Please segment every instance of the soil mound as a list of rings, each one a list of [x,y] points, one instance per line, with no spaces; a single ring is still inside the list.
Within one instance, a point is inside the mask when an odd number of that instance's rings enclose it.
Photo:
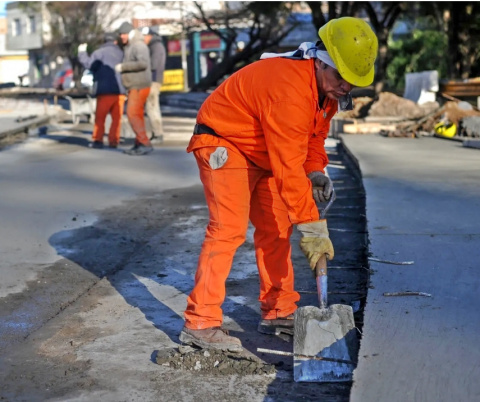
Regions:
[[[268,364],[253,356],[247,356],[240,353],[231,353],[213,349],[205,349],[199,350],[188,347],[181,346],[177,348],[165,349],[157,351],[156,360],[157,364],[176,369],[194,371],[205,374],[209,374],[230,375],[234,374],[241,375],[265,375],[274,374],[276,370],[274,365]]]

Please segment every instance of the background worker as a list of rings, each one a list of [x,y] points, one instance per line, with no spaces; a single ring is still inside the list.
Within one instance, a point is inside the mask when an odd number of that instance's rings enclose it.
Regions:
[[[163,83],[166,60],[166,50],[161,37],[152,27],[144,27],[142,30],[145,44],[148,46],[150,53],[152,77],[152,81],[149,94],[146,105],[146,112],[152,127],[152,135],[150,140],[159,143],[163,143],[163,130],[162,119],[159,100],[161,87]]]
[[[105,133],[105,121],[108,114],[110,114],[112,120],[109,131],[108,140],[110,148],[117,148],[120,141],[121,125],[121,119],[124,110],[125,96],[126,90],[122,84],[120,74],[115,71],[115,66],[123,61],[123,51],[117,46],[114,34],[106,33],[104,38],[105,42],[101,47],[96,50],[89,56],[87,52],[87,44],[85,43],[78,46],[78,57],[81,64],[92,72],[94,83],[94,94],[96,97],[96,105],[94,129],[93,128],[91,148],[104,148],[103,138]]]
[[[128,91],[127,112],[127,117],[136,137],[134,146],[130,149],[123,152],[130,155],[144,155],[154,151],[146,132],[144,114],[145,104],[150,91],[151,78],[150,59],[148,47],[143,41],[141,33],[137,30],[128,22],[123,22],[119,29],[119,34],[124,52],[123,62],[116,65],[115,70],[121,74],[123,84]]]
[[[291,257],[290,237],[295,223],[302,235],[300,246],[313,270],[321,256],[334,257],[334,250],[330,240],[326,220],[321,220],[312,193],[312,186],[323,188],[319,192],[324,199],[329,199],[332,189],[331,180],[324,174],[328,160],[323,144],[328,134],[330,121],[353,87],[370,85],[374,77],[374,64],[377,52],[377,38],[367,23],[359,19],[346,17],[331,20],[319,30],[320,42],[302,44],[299,50],[290,54],[258,61],[243,68],[224,81],[206,100],[199,111],[194,133],[186,151],[193,152],[198,165],[210,216],[198,263],[194,287],[187,300],[184,327],[180,335],[180,342],[206,348],[242,351],[240,339],[229,335],[221,327],[223,319],[221,306],[225,297],[225,285],[236,250],[245,241],[249,218],[255,228],[254,243],[260,282],[260,304],[262,315],[258,330],[266,332],[277,326],[293,328],[293,316],[300,296],[294,289],[294,275]]]

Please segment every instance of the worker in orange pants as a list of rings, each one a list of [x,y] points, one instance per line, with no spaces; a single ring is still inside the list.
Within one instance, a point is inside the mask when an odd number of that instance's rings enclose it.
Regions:
[[[210,216],[196,271],[194,287],[187,300],[185,323],[179,338],[181,342],[204,348],[213,348],[237,352],[242,350],[241,340],[229,335],[222,327],[223,318],[221,306],[225,297],[225,285],[236,250],[245,241],[249,219],[255,228],[254,243],[260,282],[260,305],[262,313],[258,328],[261,333],[276,333],[279,328],[293,330],[293,316],[300,298],[295,290],[290,240],[294,224],[301,234],[300,246],[312,271],[321,257],[334,258],[334,249],[330,240],[326,220],[320,218],[316,202],[329,200],[334,188],[325,171],[328,161],[324,144],[329,132],[330,121],[338,110],[344,110],[351,106],[350,91],[356,86],[369,86],[373,81],[378,42],[370,26],[361,19],[345,17],[331,20],[319,30],[320,41],[316,43],[303,42],[298,50],[282,54],[263,54],[260,60],[241,69],[227,78],[205,101],[199,111],[193,135],[187,148],[196,158]]]
[[[137,89],[130,89],[128,92],[127,111],[126,111],[129,122],[136,136],[134,149],[139,146],[147,148],[152,148],[151,143],[147,135],[144,114],[145,106],[150,90],[150,86],[145,88]]]
[[[115,66],[123,60],[123,52],[118,45],[114,34],[106,33],[104,38],[105,43],[90,55],[88,55],[86,42],[78,46],[78,54],[79,60],[85,68],[89,69],[93,74],[95,85],[94,84],[96,100],[95,122],[90,147],[99,149],[103,148],[103,139],[105,131],[105,124],[106,116],[110,113],[112,118],[112,122],[109,132],[109,147],[116,148],[120,141],[121,119],[123,112],[126,91],[121,81],[120,74],[115,72]]]
[[[121,126],[121,118],[123,114],[126,96],[122,94],[116,95],[112,94],[110,95],[98,95],[96,99],[97,103],[96,106],[95,121],[92,137],[94,142],[103,143],[103,138],[105,131],[105,121],[108,114],[110,114],[112,119],[108,136],[109,147],[115,148],[120,144]]]

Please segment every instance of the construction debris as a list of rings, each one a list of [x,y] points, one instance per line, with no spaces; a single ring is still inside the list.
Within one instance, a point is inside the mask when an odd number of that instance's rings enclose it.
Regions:
[[[432,297],[432,295],[428,293],[423,292],[409,291],[405,291],[403,292],[385,292],[384,291],[383,296],[388,297],[407,296],[417,296],[428,297]]]
[[[480,111],[469,103],[445,94],[439,94],[448,101],[441,106],[438,102],[428,102],[421,105],[409,100],[388,92],[381,92],[377,100],[369,97],[359,97],[354,99],[354,110],[337,113],[336,119],[342,120],[341,132],[349,134],[367,134],[378,133],[385,137],[401,137],[416,138],[433,135],[460,140],[467,138],[480,138]]]
[[[236,353],[235,354],[214,349],[197,349],[180,346],[181,347],[159,350],[157,351],[155,360],[157,364],[180,370],[194,371],[200,374],[209,374],[214,373],[224,375],[266,375],[275,374],[276,370],[274,365],[267,364],[255,356],[251,355],[243,355]]]
[[[368,115],[371,117],[397,117],[402,116],[406,120],[412,120],[419,119],[431,113],[439,107],[438,102],[429,102],[422,105],[419,105],[412,101],[398,96],[392,93],[387,92],[379,93],[379,98],[370,108]]]
[[[370,257],[368,257],[368,260],[371,261],[389,264],[398,265],[410,265],[414,264],[414,261],[407,261],[401,262],[386,260]]]
[[[387,131],[391,131],[396,130],[396,125],[392,124],[383,124],[375,122],[370,122],[360,123],[356,120],[351,124],[345,124],[343,127],[343,132],[349,134],[367,134],[375,132]]]
[[[466,136],[476,138],[480,137],[480,116],[467,116],[462,119],[462,128],[464,131],[464,136]]]

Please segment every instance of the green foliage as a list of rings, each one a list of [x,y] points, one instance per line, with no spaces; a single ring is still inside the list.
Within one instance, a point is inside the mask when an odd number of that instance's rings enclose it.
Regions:
[[[447,48],[448,50],[447,36],[445,33],[433,30],[421,30],[415,29],[409,34],[394,40],[391,34],[388,41],[389,56],[386,73],[386,83],[389,88],[399,90],[404,88],[405,84],[405,73],[419,72],[427,70],[437,70],[439,74],[439,78],[446,77],[447,73]]]

